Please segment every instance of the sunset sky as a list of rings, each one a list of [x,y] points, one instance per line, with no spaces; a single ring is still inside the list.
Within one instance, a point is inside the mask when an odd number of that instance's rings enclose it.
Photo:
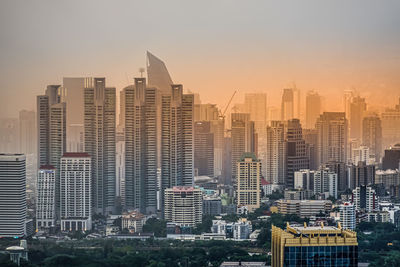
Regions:
[[[138,69],[145,66],[145,51],[149,50],[165,62],[174,81],[201,95],[202,103],[210,102],[224,106],[235,89],[240,91],[234,102],[240,102],[245,92],[267,92],[269,105],[279,106],[282,89],[295,82],[298,88],[304,92],[313,88],[326,97],[328,108],[340,111],[342,90],[354,88],[372,104],[393,106],[400,94],[400,1],[349,0],[237,1],[232,0],[190,1],[114,1],[85,0],[81,1],[25,1],[1,0],[0,8],[0,117],[16,117],[20,109],[35,109],[36,95],[42,94],[47,84],[61,84],[63,77],[103,76],[107,78],[107,84],[120,90],[139,74]]]

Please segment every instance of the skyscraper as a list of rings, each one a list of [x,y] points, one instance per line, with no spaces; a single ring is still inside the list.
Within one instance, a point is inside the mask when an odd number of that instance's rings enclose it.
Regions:
[[[385,149],[384,156],[382,162],[382,166],[383,170],[385,170],[392,169],[390,170],[400,169],[400,144],[396,144],[388,149]]]
[[[157,125],[157,89],[147,87],[145,78],[135,78],[135,85],[124,88],[125,122],[125,199],[126,207],[132,209],[138,209],[144,213],[155,213],[157,209],[157,137],[156,133]]]
[[[357,211],[364,210],[368,212],[374,211],[377,207],[375,190],[372,187],[368,186],[360,186],[355,188],[352,192],[352,202],[354,206]]]
[[[56,227],[56,218],[57,220],[56,211],[56,193],[55,186],[56,172],[57,172],[56,168],[50,165],[44,165],[39,168],[38,173],[37,184],[36,188],[37,192],[36,199],[36,229],[48,229]]]
[[[31,111],[23,110],[19,112],[19,144],[20,148],[19,150],[20,152],[25,154],[26,155],[31,154],[35,154],[36,152],[36,147],[37,143],[36,134],[37,133],[36,128],[36,115],[34,111]]]
[[[398,143],[400,139],[400,96],[398,102],[399,104],[393,109],[388,109],[384,112],[381,114],[382,126],[382,134],[383,142],[382,140],[383,148],[385,148],[386,149]]]
[[[316,121],[320,114],[321,110],[321,98],[318,93],[318,92],[313,91],[309,91],[308,93],[307,91],[306,102],[306,127],[304,128],[311,129],[315,128],[315,125]]]
[[[211,131],[210,126],[210,121],[198,121],[194,123],[194,168],[197,169],[199,176],[205,176],[214,177],[214,135]]]
[[[382,131],[381,122],[380,118],[376,115],[371,115],[369,116],[368,116],[363,119],[362,144],[370,148],[370,154],[374,156],[375,160],[379,163],[381,158],[382,152]]]
[[[93,212],[104,214],[113,213],[115,205],[115,193],[116,189],[115,180],[115,154],[116,148],[115,139],[116,117],[116,92],[115,88],[106,87],[105,82],[105,78],[94,78],[93,84],[87,84],[84,90],[84,124],[85,136],[84,140],[85,146],[85,152],[91,156],[91,167]]]
[[[63,77],[63,88],[65,92],[64,99],[68,108],[67,109],[66,119],[67,143],[67,151],[72,152],[84,152],[84,88],[88,86],[92,82],[92,78],[74,77]]]
[[[254,126],[254,122],[250,120],[250,115],[246,113],[231,113],[231,133],[232,155],[231,162],[232,170],[233,184],[235,184],[235,180],[237,172],[237,161],[242,157],[243,153],[248,152],[256,154],[256,138]]]
[[[155,87],[159,89],[163,93],[169,94],[170,92],[171,85],[173,84],[172,80],[164,62],[148,51],[147,52],[147,67],[148,83],[149,87]]]
[[[61,231],[82,231],[91,230],[92,226],[91,218],[92,214],[91,195],[92,197],[91,182],[91,157],[86,153],[65,153],[61,159],[60,174],[60,195]]]
[[[284,124],[279,121],[272,121],[270,126],[267,127],[267,138],[266,171],[267,175],[266,177],[268,181],[274,184],[284,184],[285,180],[285,169],[286,159],[285,152],[286,154],[285,143],[285,135]]]
[[[330,196],[337,198],[338,188],[338,175],[334,172],[327,168],[320,168],[319,170],[314,173],[314,192],[317,196],[317,194],[329,193],[329,197]]]
[[[375,180],[375,165],[368,165],[364,162],[358,162],[358,164],[356,165],[352,165],[348,166],[348,175],[350,182],[349,186],[347,187],[352,189],[359,186],[365,186],[369,185],[374,184]]]
[[[317,166],[330,161],[343,162],[347,162],[347,121],[345,117],[345,113],[341,112],[325,112],[317,119],[316,126],[318,133],[317,162]]]
[[[256,157],[253,153],[244,153],[241,158],[237,163],[237,172],[236,199],[238,208],[242,206],[246,206],[249,212],[253,212],[256,209],[260,207],[261,175],[261,163]]]
[[[0,237],[23,237],[26,233],[26,220],[27,214],[26,191],[25,162],[25,156],[22,154],[0,154]]]
[[[59,174],[60,158],[66,150],[66,109],[67,111],[66,103],[61,101],[63,95],[61,85],[48,85],[44,95],[37,96],[37,116],[38,144],[38,167],[45,166],[53,166],[56,170],[54,183],[55,193],[54,197],[56,213],[56,219],[59,219],[59,199],[60,179]],[[39,174],[38,178],[42,178]],[[38,194],[42,194],[40,191]]]
[[[171,85],[171,94],[167,95],[162,95],[162,123],[161,127],[162,131],[161,146],[161,195],[164,196],[165,189],[175,186],[192,186],[194,177],[193,126],[193,120],[194,98],[193,94],[183,94],[183,85]],[[164,201],[160,206],[164,207]]]
[[[356,215],[355,208],[353,204],[349,202],[346,202],[340,205],[340,221],[341,225],[343,228],[344,229],[354,230],[356,227]]]
[[[286,121],[294,118],[294,96],[293,89],[289,88],[291,89],[284,89],[283,92],[281,106],[281,121]]]
[[[354,96],[350,105],[350,138],[361,139],[362,135],[362,122],[367,105],[366,106],[365,98],[362,98],[359,96],[355,97]]]
[[[309,160],[307,156],[306,143],[302,136],[302,130],[301,125],[299,119],[293,119],[288,121],[285,144],[286,152],[285,151],[286,158],[285,156],[286,161],[285,166],[286,173],[285,178],[285,184],[287,188],[294,188],[294,173],[299,170],[309,168]]]

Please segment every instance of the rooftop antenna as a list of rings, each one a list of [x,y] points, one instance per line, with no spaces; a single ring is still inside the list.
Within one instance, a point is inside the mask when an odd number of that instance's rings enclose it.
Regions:
[[[141,75],[141,78],[143,78],[143,73],[145,72],[145,68],[141,67],[140,69],[139,67],[139,71]]]

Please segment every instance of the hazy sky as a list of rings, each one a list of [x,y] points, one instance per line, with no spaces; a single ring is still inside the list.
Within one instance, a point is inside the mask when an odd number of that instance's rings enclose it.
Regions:
[[[245,92],[268,92],[270,105],[279,106],[281,89],[293,82],[302,90],[316,89],[326,96],[332,108],[340,108],[340,97],[343,90],[355,87],[368,101],[393,105],[400,93],[400,1],[349,0],[237,1],[230,0],[192,1],[85,1],[28,1],[0,0],[0,116],[16,116],[19,109],[35,109],[35,96],[43,93],[47,84],[61,84],[63,76],[106,76],[108,86],[114,86],[119,90],[138,74],[138,68],[145,66],[145,53],[147,49],[165,61],[174,81],[195,92],[199,92],[203,101],[225,105],[233,91],[238,88],[240,94],[234,102],[238,102]]]

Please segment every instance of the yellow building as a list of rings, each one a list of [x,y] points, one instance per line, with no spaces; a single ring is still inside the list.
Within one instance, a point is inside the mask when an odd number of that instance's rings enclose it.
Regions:
[[[339,224],[338,228],[330,226],[325,226],[310,227],[305,224],[302,226],[291,226],[288,224],[285,231],[278,227],[272,226],[272,233],[271,248],[272,256],[271,267],[306,266],[358,266],[358,246],[356,233],[352,231],[343,229]]]

